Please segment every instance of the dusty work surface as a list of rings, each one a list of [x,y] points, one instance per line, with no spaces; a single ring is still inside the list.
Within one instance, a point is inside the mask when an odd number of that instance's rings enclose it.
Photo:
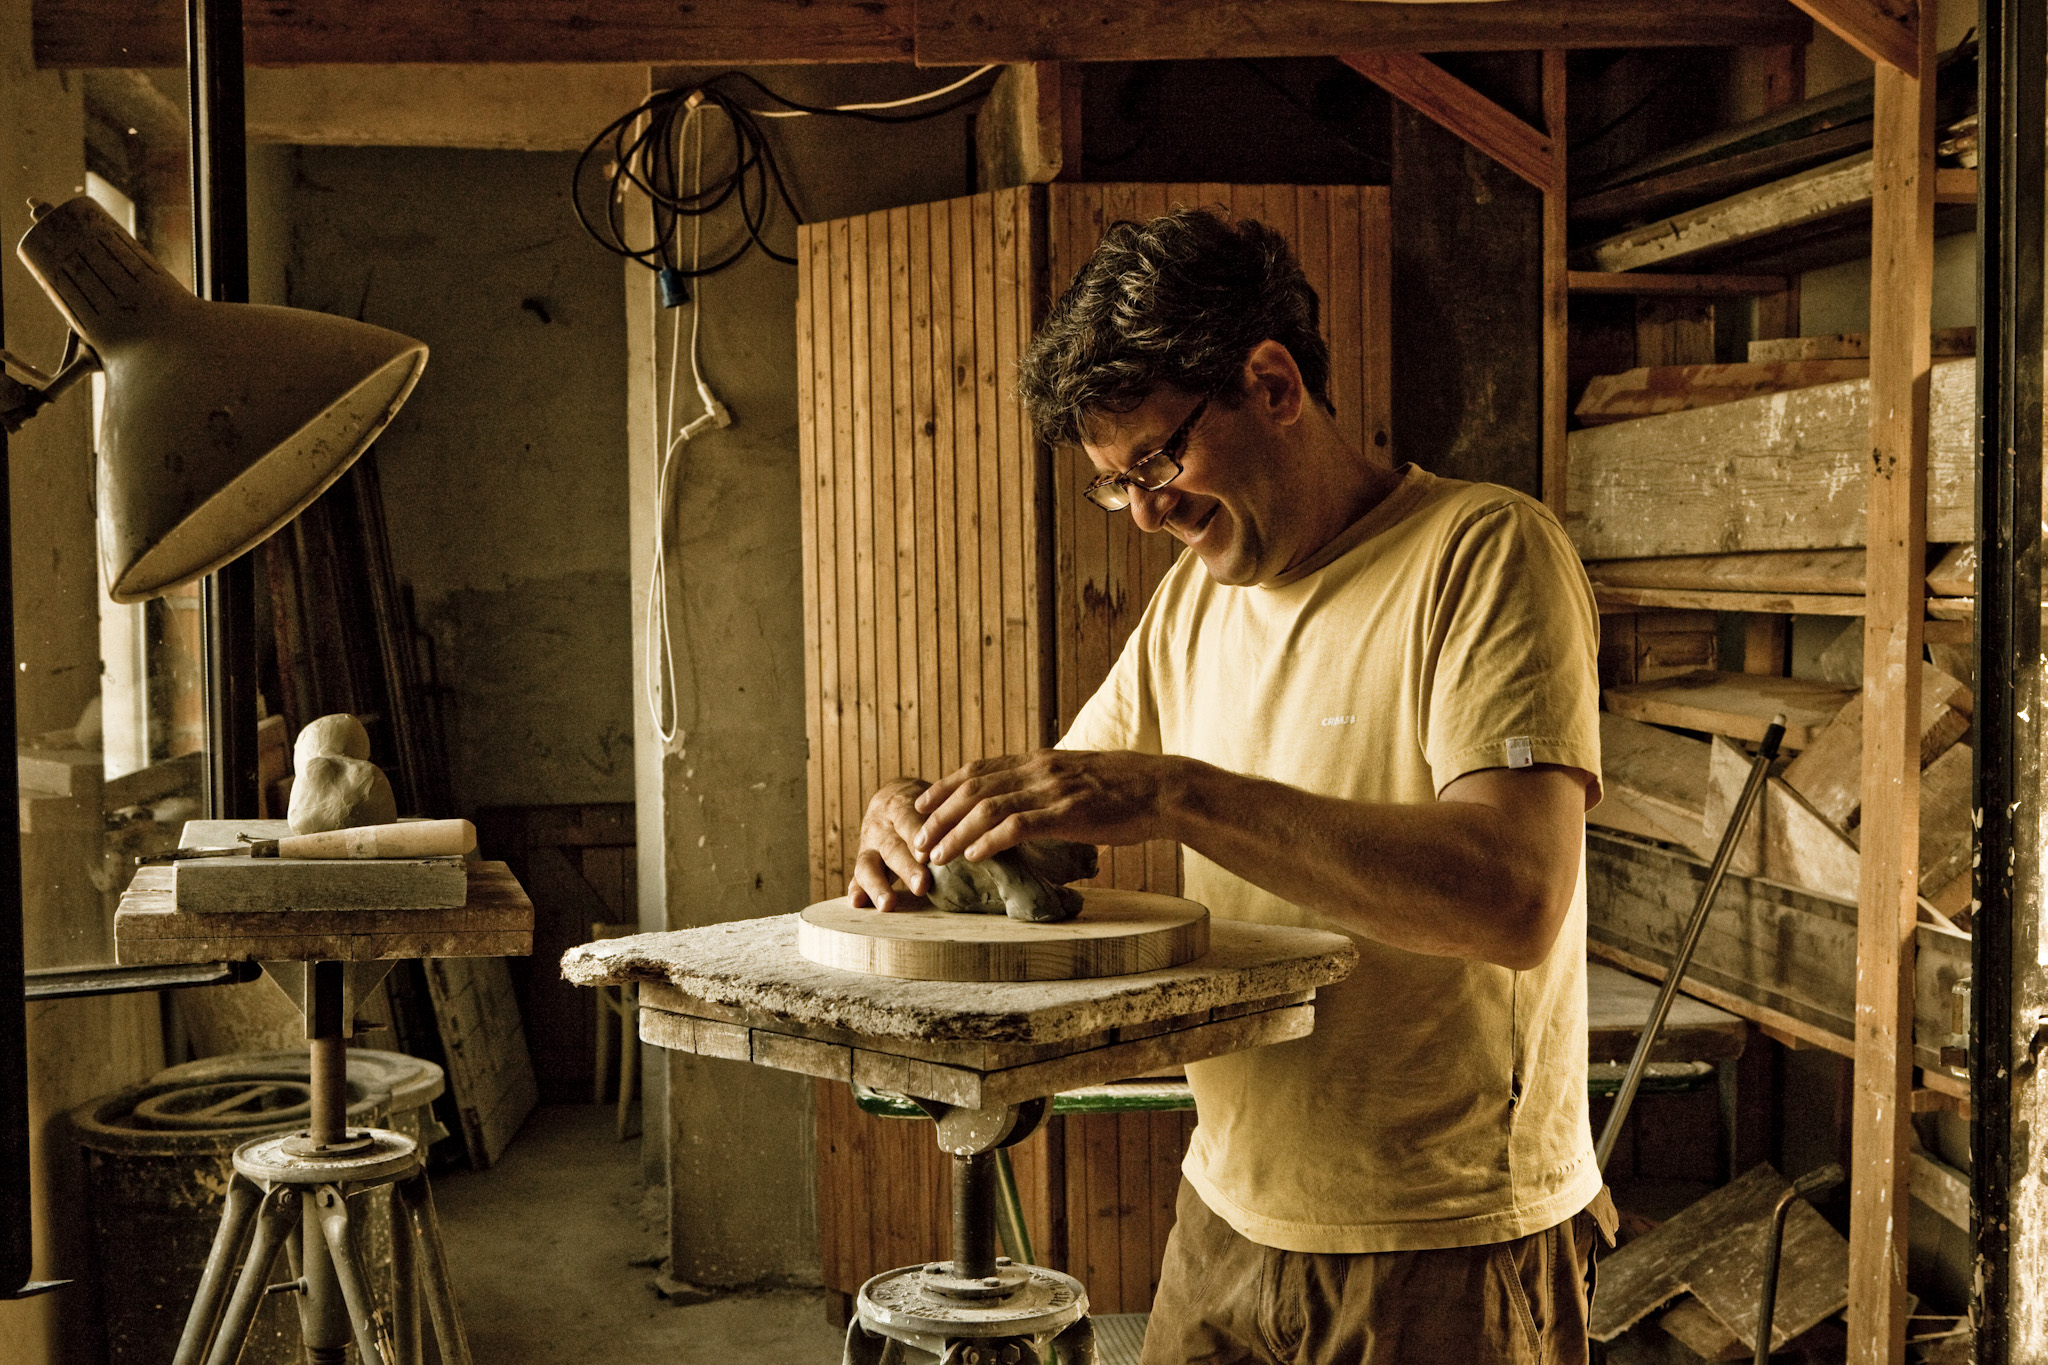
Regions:
[[[403,858],[321,858],[256,857],[246,855],[178,860],[172,864],[175,909],[192,912],[264,912],[271,911],[460,908],[467,903],[467,873],[462,856]],[[242,839],[283,839],[294,833],[286,820],[193,820],[185,823],[180,845],[189,848],[235,847]]]
[[[1184,964],[1202,957],[1209,946],[1209,913],[1204,906],[1178,897],[1112,888],[1078,888],[1082,906],[1075,919],[1048,923],[1020,921],[1005,915],[927,909],[881,914],[840,897],[808,906],[799,916],[797,948],[811,962],[866,974],[925,981],[1004,982],[1067,980],[1136,974]]]
[[[533,906],[503,862],[480,862],[468,865],[468,903],[461,908],[192,912],[176,910],[170,866],[141,867],[121,899],[115,918],[117,960],[121,965],[269,959],[363,961],[380,959],[525,955],[532,951]]]
[[[563,975],[575,984],[658,983],[697,1002],[875,1038],[957,1042],[1052,1043],[1302,992],[1343,979],[1356,963],[1356,951],[1347,937],[1325,931],[1214,920],[1208,953],[1192,963],[1139,974],[1086,980],[972,984],[902,980],[850,972],[809,962],[797,950],[797,914],[583,944],[563,956]]]

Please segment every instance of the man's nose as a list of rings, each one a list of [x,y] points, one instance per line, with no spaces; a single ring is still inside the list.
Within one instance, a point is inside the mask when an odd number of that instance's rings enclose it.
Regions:
[[[1162,529],[1178,500],[1178,492],[1170,486],[1150,491],[1132,486],[1129,491],[1131,497],[1130,514],[1140,530],[1148,534]]]

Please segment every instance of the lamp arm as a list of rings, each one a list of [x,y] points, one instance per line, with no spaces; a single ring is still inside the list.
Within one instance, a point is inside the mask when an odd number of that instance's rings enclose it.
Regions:
[[[49,374],[12,352],[0,347],[0,426],[9,432],[15,431],[44,406],[56,400],[81,379],[102,368],[98,356],[83,343],[75,331],[67,335],[63,359],[55,374]]]

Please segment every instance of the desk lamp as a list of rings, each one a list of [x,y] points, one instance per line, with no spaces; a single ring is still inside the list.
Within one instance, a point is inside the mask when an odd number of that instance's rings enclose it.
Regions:
[[[427,358],[425,344],[367,323],[308,310],[199,300],[162,267],[96,201],[81,195],[60,206],[32,203],[33,222],[17,252],[73,330],[64,360],[52,375],[0,350],[0,423],[10,432],[95,368],[108,377],[97,473],[98,537],[104,575],[112,599],[125,604],[151,598],[219,569],[277,532],[347,470],[393,417],[414,386]]]

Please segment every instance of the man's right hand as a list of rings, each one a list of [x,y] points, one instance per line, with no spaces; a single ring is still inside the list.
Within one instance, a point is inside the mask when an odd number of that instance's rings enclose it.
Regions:
[[[894,879],[900,879],[913,895],[922,896],[930,892],[933,876],[912,848],[912,841],[924,824],[924,817],[915,810],[914,801],[930,784],[917,779],[899,778],[880,787],[871,797],[861,824],[861,844],[847,892],[854,907],[872,907],[885,912],[907,908],[905,893],[894,888]]]

